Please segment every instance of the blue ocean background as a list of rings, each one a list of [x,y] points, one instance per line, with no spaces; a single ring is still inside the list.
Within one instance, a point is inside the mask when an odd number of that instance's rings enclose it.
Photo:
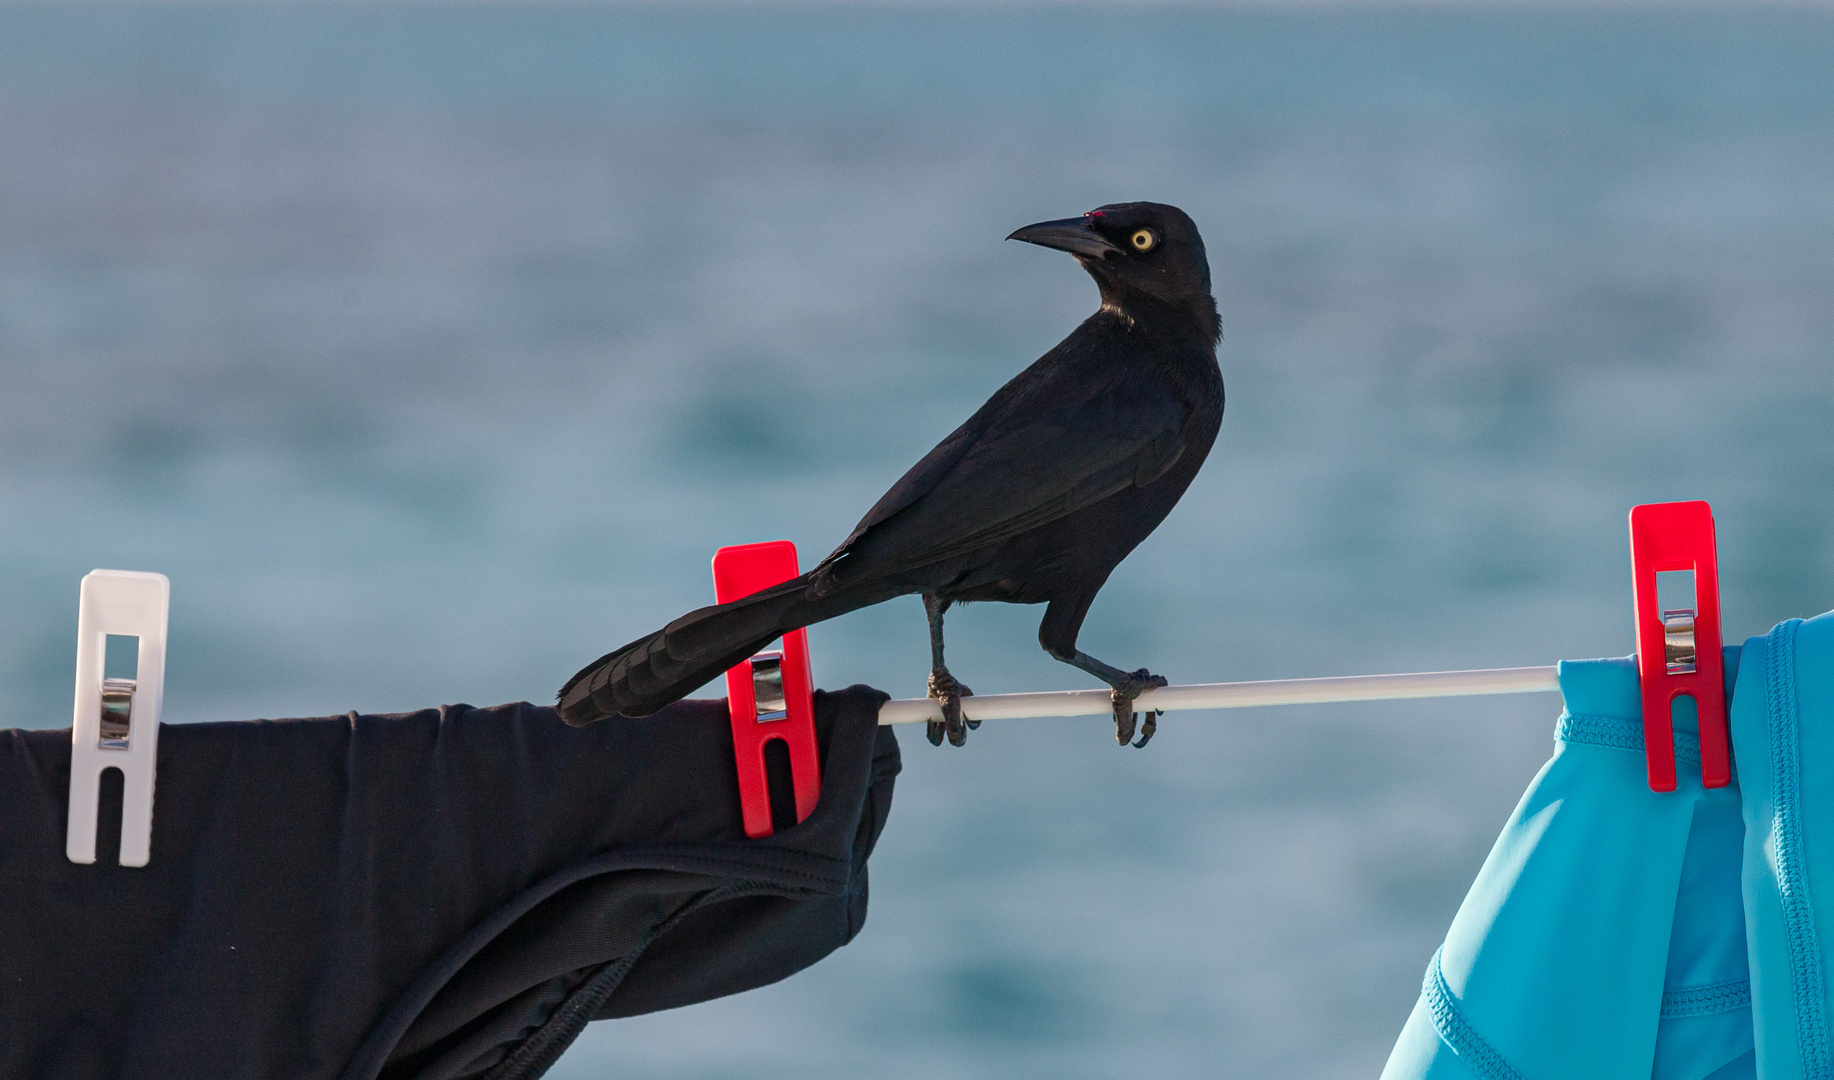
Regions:
[[[0,5],[0,727],[68,725],[78,578],[94,566],[162,571],[172,579],[168,722],[546,700],[578,665],[710,598],[708,558],[717,545],[789,537],[813,561],[924,451],[1095,307],[1095,289],[1069,258],[1000,239],[1017,226],[1131,198],[1179,203],[1204,230],[1223,319],[1228,412],[1214,456],[1178,510],[1112,577],[1083,633],[1089,652],[1188,682],[1547,663],[1632,650],[1625,514],[1634,503],[1705,497],[1717,511],[1729,640],[1834,606],[1834,11],[1802,7],[643,6],[148,3]],[[1166,716],[1147,751],[1119,750],[1101,719],[990,722],[957,751],[902,731],[907,767],[872,869],[872,914],[857,942],[781,985],[681,1011],[591,1026],[554,1077],[1369,1077],[1378,1072],[1449,918],[1513,802],[1548,752],[1557,699],[1541,696]],[[915,597],[812,629],[817,682],[921,695],[928,657]],[[1037,610],[985,604],[950,616],[951,667],[981,693],[1088,686],[1036,647]]]

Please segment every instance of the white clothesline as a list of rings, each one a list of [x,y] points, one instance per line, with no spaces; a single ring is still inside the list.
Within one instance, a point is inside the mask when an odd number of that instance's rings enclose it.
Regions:
[[[1559,691],[1555,666],[1544,666],[1440,672],[1374,675],[1169,686],[1141,693],[1136,705],[1140,711],[1244,708],[1254,706],[1429,698]],[[964,716],[973,720],[1110,715],[1113,708],[1108,690],[1020,693],[968,697],[962,700]],[[883,725],[942,720],[941,708],[933,698],[890,700],[880,709],[879,724]]]

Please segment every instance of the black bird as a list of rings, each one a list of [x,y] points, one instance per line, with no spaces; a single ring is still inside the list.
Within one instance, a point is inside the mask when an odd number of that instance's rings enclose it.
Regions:
[[[890,488],[839,547],[808,574],[734,602],[698,609],[584,667],[559,693],[561,714],[573,726],[613,716],[645,716],[684,696],[787,632],[908,593],[922,593],[931,632],[930,696],[940,700],[945,720],[929,724],[931,743],[966,741],[960,698],[972,693],[949,674],[943,659],[943,614],[955,602],[1048,603],[1038,636],[1047,653],[1106,682],[1112,689],[1118,743],[1133,739],[1135,697],[1167,680],[1146,670],[1123,671],[1077,650],[1077,636],[1088,609],[1113,568],[1164,519],[1202,466],[1220,428],[1225,392],[1215,353],[1221,332],[1202,240],[1188,215],[1169,205],[1141,202],[1106,205],[1080,217],[1033,224],[1007,237],[1072,253],[1100,286],[1101,307],[1068,337],[1002,388]],[[1153,737],[1157,714],[1148,714],[1138,747]]]

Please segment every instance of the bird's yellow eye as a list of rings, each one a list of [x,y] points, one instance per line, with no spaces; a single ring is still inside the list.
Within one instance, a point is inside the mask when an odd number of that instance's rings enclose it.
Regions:
[[[1142,228],[1134,232],[1129,239],[1135,250],[1141,252],[1150,251],[1158,241],[1156,234],[1149,229]]]

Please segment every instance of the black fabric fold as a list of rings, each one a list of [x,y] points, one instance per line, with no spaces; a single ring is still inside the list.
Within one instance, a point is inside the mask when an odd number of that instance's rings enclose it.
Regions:
[[[858,933],[867,909],[866,861],[887,817],[899,761],[896,739],[875,721],[884,693],[856,687],[815,695],[824,791],[809,820],[759,841],[744,838],[724,701],[683,701],[648,718],[568,728],[551,709],[521,703],[482,710],[460,705],[402,715],[167,726],[161,730],[151,865],[116,867],[106,823],[119,821],[119,793],[105,797],[98,864],[75,866],[63,857],[70,731],[0,731],[0,1078],[324,1077],[328,1080],[520,1080],[541,1075],[590,1021],[677,1007],[771,983],[814,963]]]

